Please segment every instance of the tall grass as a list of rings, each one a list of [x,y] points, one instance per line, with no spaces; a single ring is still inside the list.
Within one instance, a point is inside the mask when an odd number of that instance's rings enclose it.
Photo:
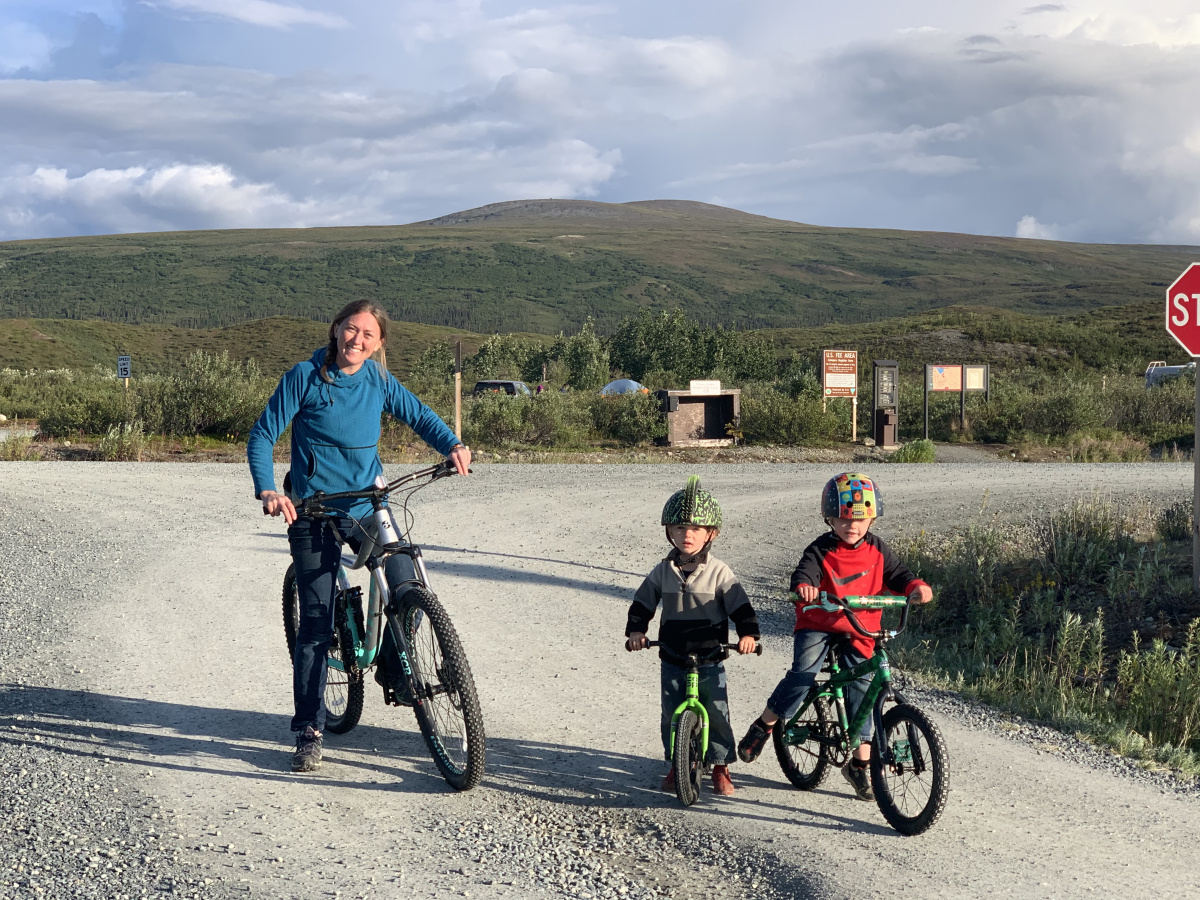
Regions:
[[[1090,735],[1132,755],[1200,774],[1200,604],[1173,560],[1186,557],[1187,546],[1145,537],[1170,531],[1166,511],[1154,517],[1144,508],[1119,509],[1099,499],[1080,500],[1050,514],[1017,526],[996,521],[970,524],[958,533],[939,540],[923,534],[902,543],[901,554],[934,586],[935,602],[914,612],[913,627],[896,649],[900,664],[922,670],[990,703]]]

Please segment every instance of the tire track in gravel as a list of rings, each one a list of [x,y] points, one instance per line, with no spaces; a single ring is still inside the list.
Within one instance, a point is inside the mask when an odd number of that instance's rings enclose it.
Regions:
[[[385,709],[370,689],[362,726],[328,742],[329,763],[314,777],[287,772],[290,684],[279,614],[279,587],[288,558],[281,525],[258,516],[242,466],[1,464],[5,526],[24,527],[18,546],[61,546],[60,556],[25,551],[29,583],[51,585],[74,601],[55,608],[72,624],[59,648],[68,666],[15,665],[23,635],[0,630],[0,681],[18,682],[26,720],[4,722],[6,733],[45,737],[49,767],[74,765],[100,746],[119,790],[137,788],[159,827],[197,891],[268,897],[698,897],[719,890],[734,897],[1005,896],[1086,897],[1099,891],[1172,897],[1196,892],[1200,859],[1190,837],[1200,825],[1195,797],[1135,775],[1097,771],[1084,759],[1006,737],[952,700],[930,702],[951,747],[951,796],[943,820],[926,836],[906,840],[887,829],[873,805],[854,802],[836,777],[811,795],[790,790],[769,759],[733,769],[738,795],[728,800],[707,795],[689,811],[658,791],[657,664],[650,654],[626,655],[619,645],[630,592],[665,549],[657,517],[663,501],[690,470],[674,466],[482,466],[471,479],[445,481],[417,496],[417,540],[427,547],[434,585],[454,618],[475,672],[489,734],[488,772],[480,789],[457,796],[435,774],[409,711]],[[904,510],[904,527],[952,528],[979,509],[977,498],[939,489],[947,475],[991,493],[990,507],[1019,518],[1041,502],[1048,477],[1062,491],[1168,495],[1163,483],[1191,478],[1189,467],[991,465],[888,467],[884,479],[891,510]],[[719,551],[762,602],[819,526],[812,509],[827,466],[693,466],[722,501],[728,522]],[[734,729],[743,730],[788,662],[786,623],[763,658],[729,662]],[[898,517],[881,522],[886,537]]]

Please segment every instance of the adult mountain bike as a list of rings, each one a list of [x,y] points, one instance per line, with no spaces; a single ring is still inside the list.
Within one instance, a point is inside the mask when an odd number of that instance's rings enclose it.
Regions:
[[[325,702],[327,709],[326,732],[344,735],[358,724],[363,709],[366,675],[378,662],[385,628],[389,629],[399,654],[404,690],[397,692],[384,685],[385,702],[412,707],[425,743],[445,781],[458,790],[469,790],[481,780],[485,764],[485,735],[482,715],[468,660],[450,618],[432,590],[420,548],[411,542],[412,517],[407,508],[413,492],[455,472],[453,463],[446,461],[387,482],[381,474],[372,488],[358,491],[322,494],[294,502],[299,516],[352,518],[360,545],[350,569],[367,568],[371,577],[365,610],[361,588],[350,586],[345,565],[338,567],[332,639],[327,659]],[[289,655],[294,655],[300,617],[299,594],[293,563],[285,576],[282,598],[284,626]],[[383,566],[388,557],[402,553],[412,561],[413,579],[390,585]],[[339,499],[370,499],[373,513],[358,520],[326,504]],[[402,511],[406,527],[401,533],[388,501],[390,495],[405,488]]]
[[[904,835],[917,835],[929,829],[941,814],[948,792],[947,756],[940,732],[926,714],[908,701],[893,685],[885,646],[906,628],[910,599],[891,596],[853,596],[842,598],[821,591],[817,603],[808,603],[793,593],[789,596],[805,610],[842,611],[856,633],[876,641],[873,656],[845,672],[839,667],[836,643],[831,643],[823,670],[828,677],[814,686],[795,715],[772,729],[776,756],[787,779],[800,790],[813,790],[821,783],[830,765],[845,766],[869,715],[873,717],[874,732],[869,774],[876,801],[887,823]],[[902,609],[899,628],[874,632],[863,628],[853,611],[893,608]],[[868,675],[872,678],[863,699],[852,720],[848,719],[843,688]]]
[[[738,650],[738,644],[723,644],[704,655],[690,654],[685,657],[686,685],[685,699],[673,711],[671,730],[671,754],[677,798],[685,807],[697,802],[706,768],[705,761],[709,744],[709,715],[699,698],[699,667],[705,663],[714,662],[726,650]],[[660,647],[660,641],[647,641],[646,648]],[[754,653],[762,656],[763,645],[758,641]],[[632,649],[627,641],[626,650]]]

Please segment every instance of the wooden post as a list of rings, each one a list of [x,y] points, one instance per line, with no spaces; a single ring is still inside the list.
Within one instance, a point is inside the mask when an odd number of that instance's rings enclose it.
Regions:
[[[461,373],[461,341],[456,342],[455,357],[454,379],[455,391],[455,435],[460,441],[462,436],[461,419],[462,384]]]
[[[925,367],[923,386],[924,400],[924,439],[929,440],[929,389],[930,367],[927,363]]]
[[[965,380],[966,370],[965,365],[963,368],[963,380],[961,385],[960,398],[960,416],[961,430],[964,434],[966,430],[966,406],[965,402],[967,393]]]
[[[856,394],[852,399],[852,443],[857,443],[857,413],[858,399]]]

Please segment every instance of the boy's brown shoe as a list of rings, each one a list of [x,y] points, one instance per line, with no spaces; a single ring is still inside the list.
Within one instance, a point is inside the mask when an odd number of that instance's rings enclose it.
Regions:
[[[675,769],[673,765],[667,774],[663,778],[660,787],[661,791],[673,794],[676,793],[675,778]]]
[[[717,765],[713,767],[712,776],[712,784],[714,793],[723,796],[731,796],[736,793],[729,774],[728,765]]]
[[[771,733],[772,726],[766,726],[760,719],[756,719],[738,745],[737,754],[740,760],[746,763],[755,761],[761,753]]]

